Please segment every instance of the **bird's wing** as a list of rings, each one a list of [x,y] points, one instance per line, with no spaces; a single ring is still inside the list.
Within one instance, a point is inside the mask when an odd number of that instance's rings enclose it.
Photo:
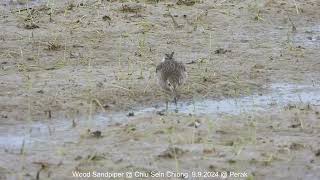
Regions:
[[[185,65],[181,62],[179,62],[179,68],[183,70],[184,71],[186,71]]]
[[[162,67],[162,63],[158,64],[160,65],[157,65],[156,70],[156,74]]]
[[[179,64],[179,69],[181,70],[180,73],[179,81],[179,85],[184,84],[186,82],[187,74],[185,65],[181,62]]]

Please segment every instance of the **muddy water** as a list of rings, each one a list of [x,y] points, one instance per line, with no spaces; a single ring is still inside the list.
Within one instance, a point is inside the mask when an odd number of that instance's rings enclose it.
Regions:
[[[307,27],[303,27],[299,28],[298,32],[294,33],[293,36],[293,43],[299,46],[306,48],[320,48],[320,25],[314,25],[316,26]]]
[[[258,94],[250,96],[238,98],[230,98],[222,100],[197,100],[193,102],[179,102],[177,107],[171,104],[166,112],[165,110],[165,106],[161,106],[144,108],[133,111],[136,117],[157,114],[160,112],[167,113],[175,113],[200,115],[210,115],[215,116],[223,114],[233,114],[248,113],[267,110],[277,107],[278,108],[291,104],[308,103],[315,106],[320,105],[320,86],[284,84],[273,84],[270,88],[268,94]],[[129,121],[131,117],[127,117],[127,112],[120,113],[102,113],[97,115],[90,120],[87,118],[83,118],[76,121],[77,125],[77,128],[73,128],[72,121],[61,120],[57,121],[44,123],[44,122],[31,123],[22,125],[3,125],[0,129],[0,148],[4,148],[8,151],[13,151],[17,153],[21,151],[21,147],[27,149],[32,146],[33,150],[40,148],[41,149],[49,145],[72,143],[79,140],[81,133],[80,129],[84,130],[89,128],[94,130],[95,129],[106,127],[111,123]]]
[[[191,102],[185,102],[179,103],[177,107],[173,106],[169,106],[169,111],[173,111],[177,110],[180,114],[181,113],[200,115],[204,115],[208,114],[212,115],[223,114],[237,114],[241,113],[258,111],[267,110],[275,106],[284,106],[288,104],[303,103],[309,103],[313,105],[320,105],[320,85],[314,86],[295,85],[289,84],[273,84],[270,89],[270,93],[264,95],[260,94],[245,97],[237,98],[230,98],[218,101],[219,100],[207,100]],[[156,111],[156,108],[147,108],[137,112],[141,114],[148,112]]]

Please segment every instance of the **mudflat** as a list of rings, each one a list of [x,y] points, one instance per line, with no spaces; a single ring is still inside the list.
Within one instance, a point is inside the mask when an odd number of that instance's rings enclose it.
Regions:
[[[320,2],[315,0],[299,1],[279,1],[187,0],[167,1],[163,0],[111,1],[96,0],[78,1],[28,1],[3,1],[0,5],[0,123],[0,176],[9,179],[72,179],[77,173],[86,176],[120,176],[132,171],[135,178],[177,178],[200,179],[209,178],[226,171],[229,178],[256,179],[285,179],[290,178],[315,179],[319,178],[320,152],[319,127],[320,113],[320,53]],[[188,79],[185,85],[179,89],[180,97],[177,108],[171,103],[166,112],[165,101],[168,97],[156,83],[155,69],[165,53],[175,52],[176,59],[186,64]]]

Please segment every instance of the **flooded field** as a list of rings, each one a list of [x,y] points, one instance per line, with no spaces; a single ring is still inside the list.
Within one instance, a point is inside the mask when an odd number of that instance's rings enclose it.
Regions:
[[[108,1],[98,0],[74,1],[46,0],[4,0],[0,4],[0,179],[75,179],[82,174],[90,179],[107,178],[118,173],[118,179],[127,179],[120,174],[133,173],[135,179],[319,179],[320,175],[320,52],[320,3],[315,0],[302,1],[296,0],[289,1],[180,0],[173,1],[161,0],[140,0],[136,1],[116,0]],[[188,75],[187,83],[179,89],[180,98],[176,106],[156,83],[155,70],[165,53],[175,52],[176,59],[186,64]],[[165,103],[169,99],[168,109]]]
[[[204,116],[208,116],[216,118],[226,115],[234,115],[262,113],[266,111],[274,110],[274,108],[296,108],[297,105],[303,105],[315,107],[320,106],[320,86],[312,86],[275,84],[271,86],[271,92],[265,95],[262,94],[238,98],[231,98],[220,100],[207,100],[192,102],[180,102],[177,106],[173,105],[167,109],[158,105],[153,108],[141,108],[128,112],[101,113],[93,117],[93,119],[89,120],[85,118],[80,118],[77,122],[73,122],[67,119],[56,120],[53,122],[40,122],[10,126],[2,126],[2,132],[7,132],[1,135],[0,147],[5,148],[8,150],[19,150],[23,147],[28,147],[38,143],[45,143],[49,148],[51,143],[52,144],[59,142],[63,144],[69,141],[74,141],[80,138],[78,132],[75,133],[75,125],[82,128],[95,129],[107,128],[110,125],[120,123],[127,123],[131,120],[130,113],[134,116],[142,118],[155,115],[164,116],[172,114],[185,116],[185,115],[201,117]],[[54,141],[56,135],[61,137]]]

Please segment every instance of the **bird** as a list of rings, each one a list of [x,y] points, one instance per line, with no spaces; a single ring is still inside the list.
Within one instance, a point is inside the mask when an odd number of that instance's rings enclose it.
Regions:
[[[159,86],[166,92],[171,94],[174,98],[174,102],[177,106],[177,104],[178,95],[177,88],[185,83],[187,79],[187,73],[185,65],[182,62],[176,61],[174,57],[173,58],[174,52],[173,52],[169,54],[165,54],[165,55],[161,62],[157,65],[156,70],[157,78]],[[168,106],[168,102],[166,102],[167,107]]]

